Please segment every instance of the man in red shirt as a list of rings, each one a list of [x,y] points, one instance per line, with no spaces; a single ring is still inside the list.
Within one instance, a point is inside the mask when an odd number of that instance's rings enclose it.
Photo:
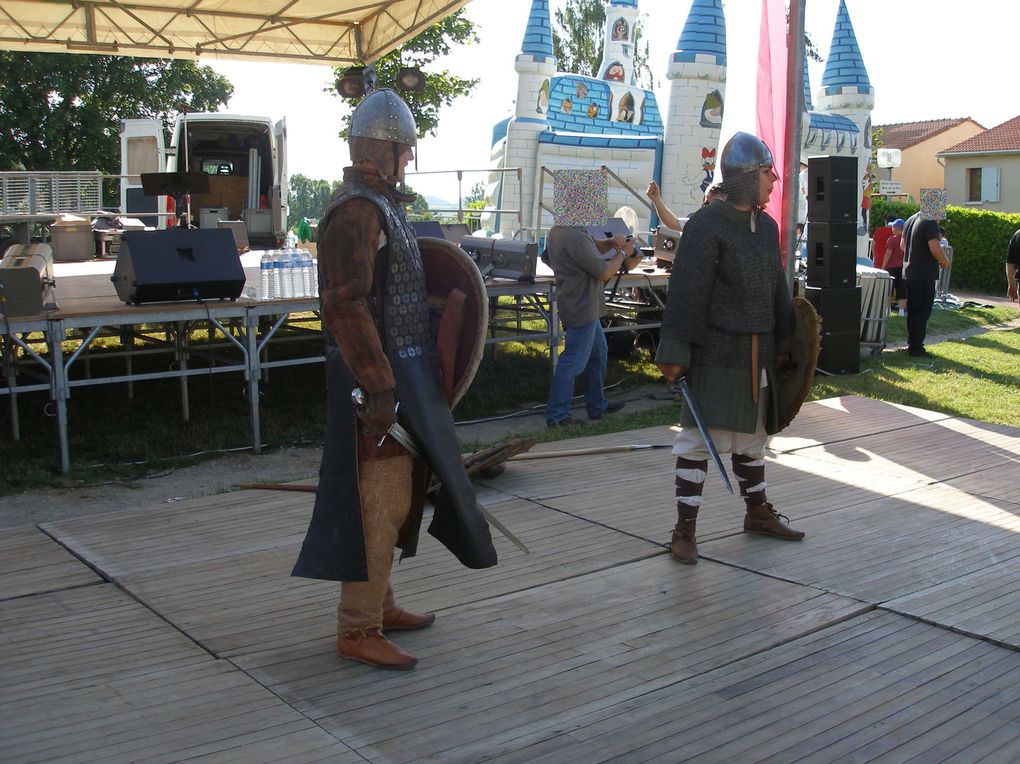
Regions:
[[[886,225],[876,228],[873,234],[873,253],[874,267],[879,268],[884,268],[884,258],[887,240],[892,234],[891,222],[895,219],[890,217],[887,221]]]

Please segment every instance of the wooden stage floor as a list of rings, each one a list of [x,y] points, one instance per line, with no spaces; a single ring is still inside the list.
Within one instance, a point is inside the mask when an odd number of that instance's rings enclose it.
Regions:
[[[394,638],[421,659],[415,672],[384,672],[340,660],[334,652],[336,585],[288,577],[313,502],[310,494],[246,491],[147,509],[0,532],[0,758],[6,761],[410,762],[795,762],[1016,762],[1020,756],[1020,431],[854,397],[808,404],[790,430],[773,440],[768,462],[769,498],[808,535],[801,544],[743,535],[741,505],[710,472],[700,527],[701,563],[680,567],[664,550],[673,521],[672,457],[667,449],[518,462],[479,489],[484,503],[531,547],[530,557],[497,537],[501,561],[495,570],[469,571],[424,533],[419,556],[395,566],[395,585],[402,604],[439,613],[434,628]],[[667,428],[572,440],[569,447],[672,442]]]

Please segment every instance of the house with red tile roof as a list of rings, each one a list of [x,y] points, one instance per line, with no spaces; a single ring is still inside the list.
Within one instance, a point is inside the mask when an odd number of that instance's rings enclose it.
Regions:
[[[882,147],[900,149],[902,156],[901,166],[892,170],[878,169],[876,174],[879,180],[891,180],[901,182],[904,194],[919,201],[921,188],[943,188],[945,183],[943,166],[937,158],[939,152],[985,131],[984,127],[969,117],[940,119],[903,123],[876,125],[874,131],[882,130],[879,140]]]
[[[1001,124],[939,151],[938,156],[945,166],[945,183],[948,204],[1009,213],[1020,213],[1020,115]]]

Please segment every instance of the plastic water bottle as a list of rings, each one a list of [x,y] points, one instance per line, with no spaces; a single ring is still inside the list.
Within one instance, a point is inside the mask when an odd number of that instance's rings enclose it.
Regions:
[[[313,259],[311,264],[312,292],[312,296],[319,297],[318,263],[317,259]]]
[[[297,243],[297,239],[295,234],[293,231],[289,231],[286,236],[285,246],[287,250],[295,250]]]
[[[273,266],[272,255],[270,251],[266,250],[263,254],[260,261],[260,292],[259,290],[260,299],[265,300],[272,299],[272,272]]]
[[[282,287],[283,272],[282,253],[278,250],[274,250],[272,254],[272,273],[271,286],[273,299],[281,299],[283,296],[283,285]]]
[[[292,252],[287,249],[282,251],[280,260],[281,280],[281,297],[288,300],[294,296],[293,283],[293,265]]]
[[[312,284],[314,276],[313,271],[313,263],[310,252],[306,249],[301,249],[299,252],[301,265],[302,285],[302,297],[313,297],[313,288]]]

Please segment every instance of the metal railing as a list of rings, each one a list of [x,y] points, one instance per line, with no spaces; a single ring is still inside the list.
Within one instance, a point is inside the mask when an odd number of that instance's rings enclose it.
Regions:
[[[479,217],[491,214],[500,214],[515,215],[519,221],[518,229],[523,226],[523,213],[518,202],[518,208],[464,208],[463,178],[465,173],[512,173],[516,175],[518,184],[518,195],[521,191],[523,172],[521,168],[492,168],[490,169],[464,170],[447,170],[412,172],[405,173],[408,177],[413,176],[456,174],[458,186],[458,200],[456,208],[428,208],[431,213],[456,213],[458,222],[463,224],[465,214]]]
[[[83,172],[45,171],[0,171],[0,216],[17,217],[55,215],[69,213],[86,213],[93,214],[102,208],[103,174],[97,171]]]

